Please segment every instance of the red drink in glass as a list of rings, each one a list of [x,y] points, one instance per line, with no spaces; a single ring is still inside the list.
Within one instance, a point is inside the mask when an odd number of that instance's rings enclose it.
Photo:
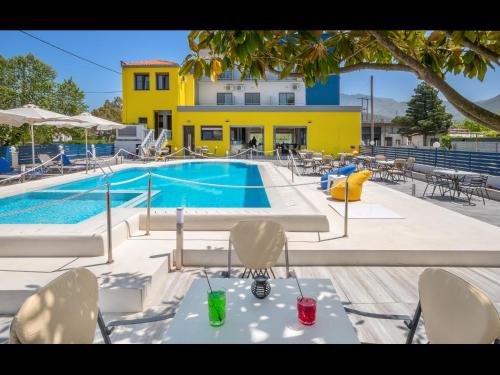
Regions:
[[[300,322],[305,325],[314,325],[316,318],[316,301],[314,298],[306,297],[300,297],[300,295],[297,299],[298,318]]]

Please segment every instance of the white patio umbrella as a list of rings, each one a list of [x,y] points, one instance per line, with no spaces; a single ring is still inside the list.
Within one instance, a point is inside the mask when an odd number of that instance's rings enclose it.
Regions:
[[[70,119],[71,119],[88,123],[91,123],[97,126],[97,130],[105,130],[122,129],[126,127],[125,125],[105,119],[95,116],[87,112],[81,114],[76,116],[71,116]]]
[[[85,128],[85,148],[86,152],[85,154],[85,158],[88,162],[88,134],[87,130],[96,126],[95,124],[91,123],[84,122],[80,122],[74,119],[69,118],[66,120],[58,120],[38,122],[33,124],[33,126],[51,126],[63,128]]]
[[[122,129],[126,127],[125,125],[105,119],[95,116],[88,112],[84,112],[79,115],[73,116],[69,118],[78,121],[82,121],[86,123],[92,124],[97,127],[96,129],[100,131],[112,130],[117,129]],[[87,145],[86,147],[86,154],[88,154]],[[87,142],[87,132],[86,134],[86,144]]]
[[[18,127],[26,123],[31,124],[32,152],[32,160],[34,166],[35,164],[35,153],[34,132],[33,123],[48,120],[59,120],[66,119],[69,117],[55,112],[49,111],[32,104],[28,104],[21,107],[0,111],[0,124],[6,124],[12,126]]]

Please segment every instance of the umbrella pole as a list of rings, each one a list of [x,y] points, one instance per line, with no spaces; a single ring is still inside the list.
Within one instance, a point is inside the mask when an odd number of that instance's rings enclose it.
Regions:
[[[31,130],[32,148],[32,160],[33,168],[35,165],[35,152],[34,135],[34,127],[32,123],[31,125]]]
[[[86,167],[86,173],[88,173],[89,162],[88,155],[88,132],[86,128],[85,131],[85,145]]]

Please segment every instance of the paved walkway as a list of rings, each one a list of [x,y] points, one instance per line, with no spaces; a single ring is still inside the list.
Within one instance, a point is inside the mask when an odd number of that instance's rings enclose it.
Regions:
[[[427,189],[426,196],[423,198],[423,193],[427,184],[424,181],[408,179],[406,183],[402,182],[397,183],[378,180],[378,179],[372,180],[379,184],[399,191],[409,195],[412,195],[412,184],[416,184],[416,197],[462,214],[488,223],[493,225],[500,226],[500,202],[486,199],[486,203],[484,206],[481,197],[473,196],[471,203],[476,205],[469,205],[467,199],[463,196],[452,201],[449,195],[441,196],[438,192],[438,188],[431,199],[432,188]]]

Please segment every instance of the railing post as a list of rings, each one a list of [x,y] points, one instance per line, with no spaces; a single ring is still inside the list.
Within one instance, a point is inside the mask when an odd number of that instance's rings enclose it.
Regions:
[[[91,152],[92,158],[94,161],[94,174],[96,171],[96,154],[95,145],[93,144],[91,144]]]
[[[150,220],[151,202],[151,198],[152,180],[152,176],[150,172],[148,179],[148,185],[147,204],[147,209],[146,228],[146,235],[150,235]]]
[[[64,152],[64,147],[61,145],[59,145],[58,148],[60,156],[60,162],[61,170],[61,174],[64,174],[64,162],[63,158]]]
[[[183,265],[183,235],[184,217],[184,213],[183,208],[177,208],[176,213],[176,239],[175,262],[175,266],[177,270],[181,269]]]
[[[344,237],[347,237],[348,235],[348,205],[349,199],[348,201],[349,187],[349,181],[348,183],[349,176],[346,176],[345,185],[345,196],[344,223]]]
[[[113,263],[112,248],[112,236],[111,215],[111,200],[110,187],[110,183],[107,183],[106,199],[107,217],[107,238],[108,252],[108,256],[107,263],[109,264]]]

